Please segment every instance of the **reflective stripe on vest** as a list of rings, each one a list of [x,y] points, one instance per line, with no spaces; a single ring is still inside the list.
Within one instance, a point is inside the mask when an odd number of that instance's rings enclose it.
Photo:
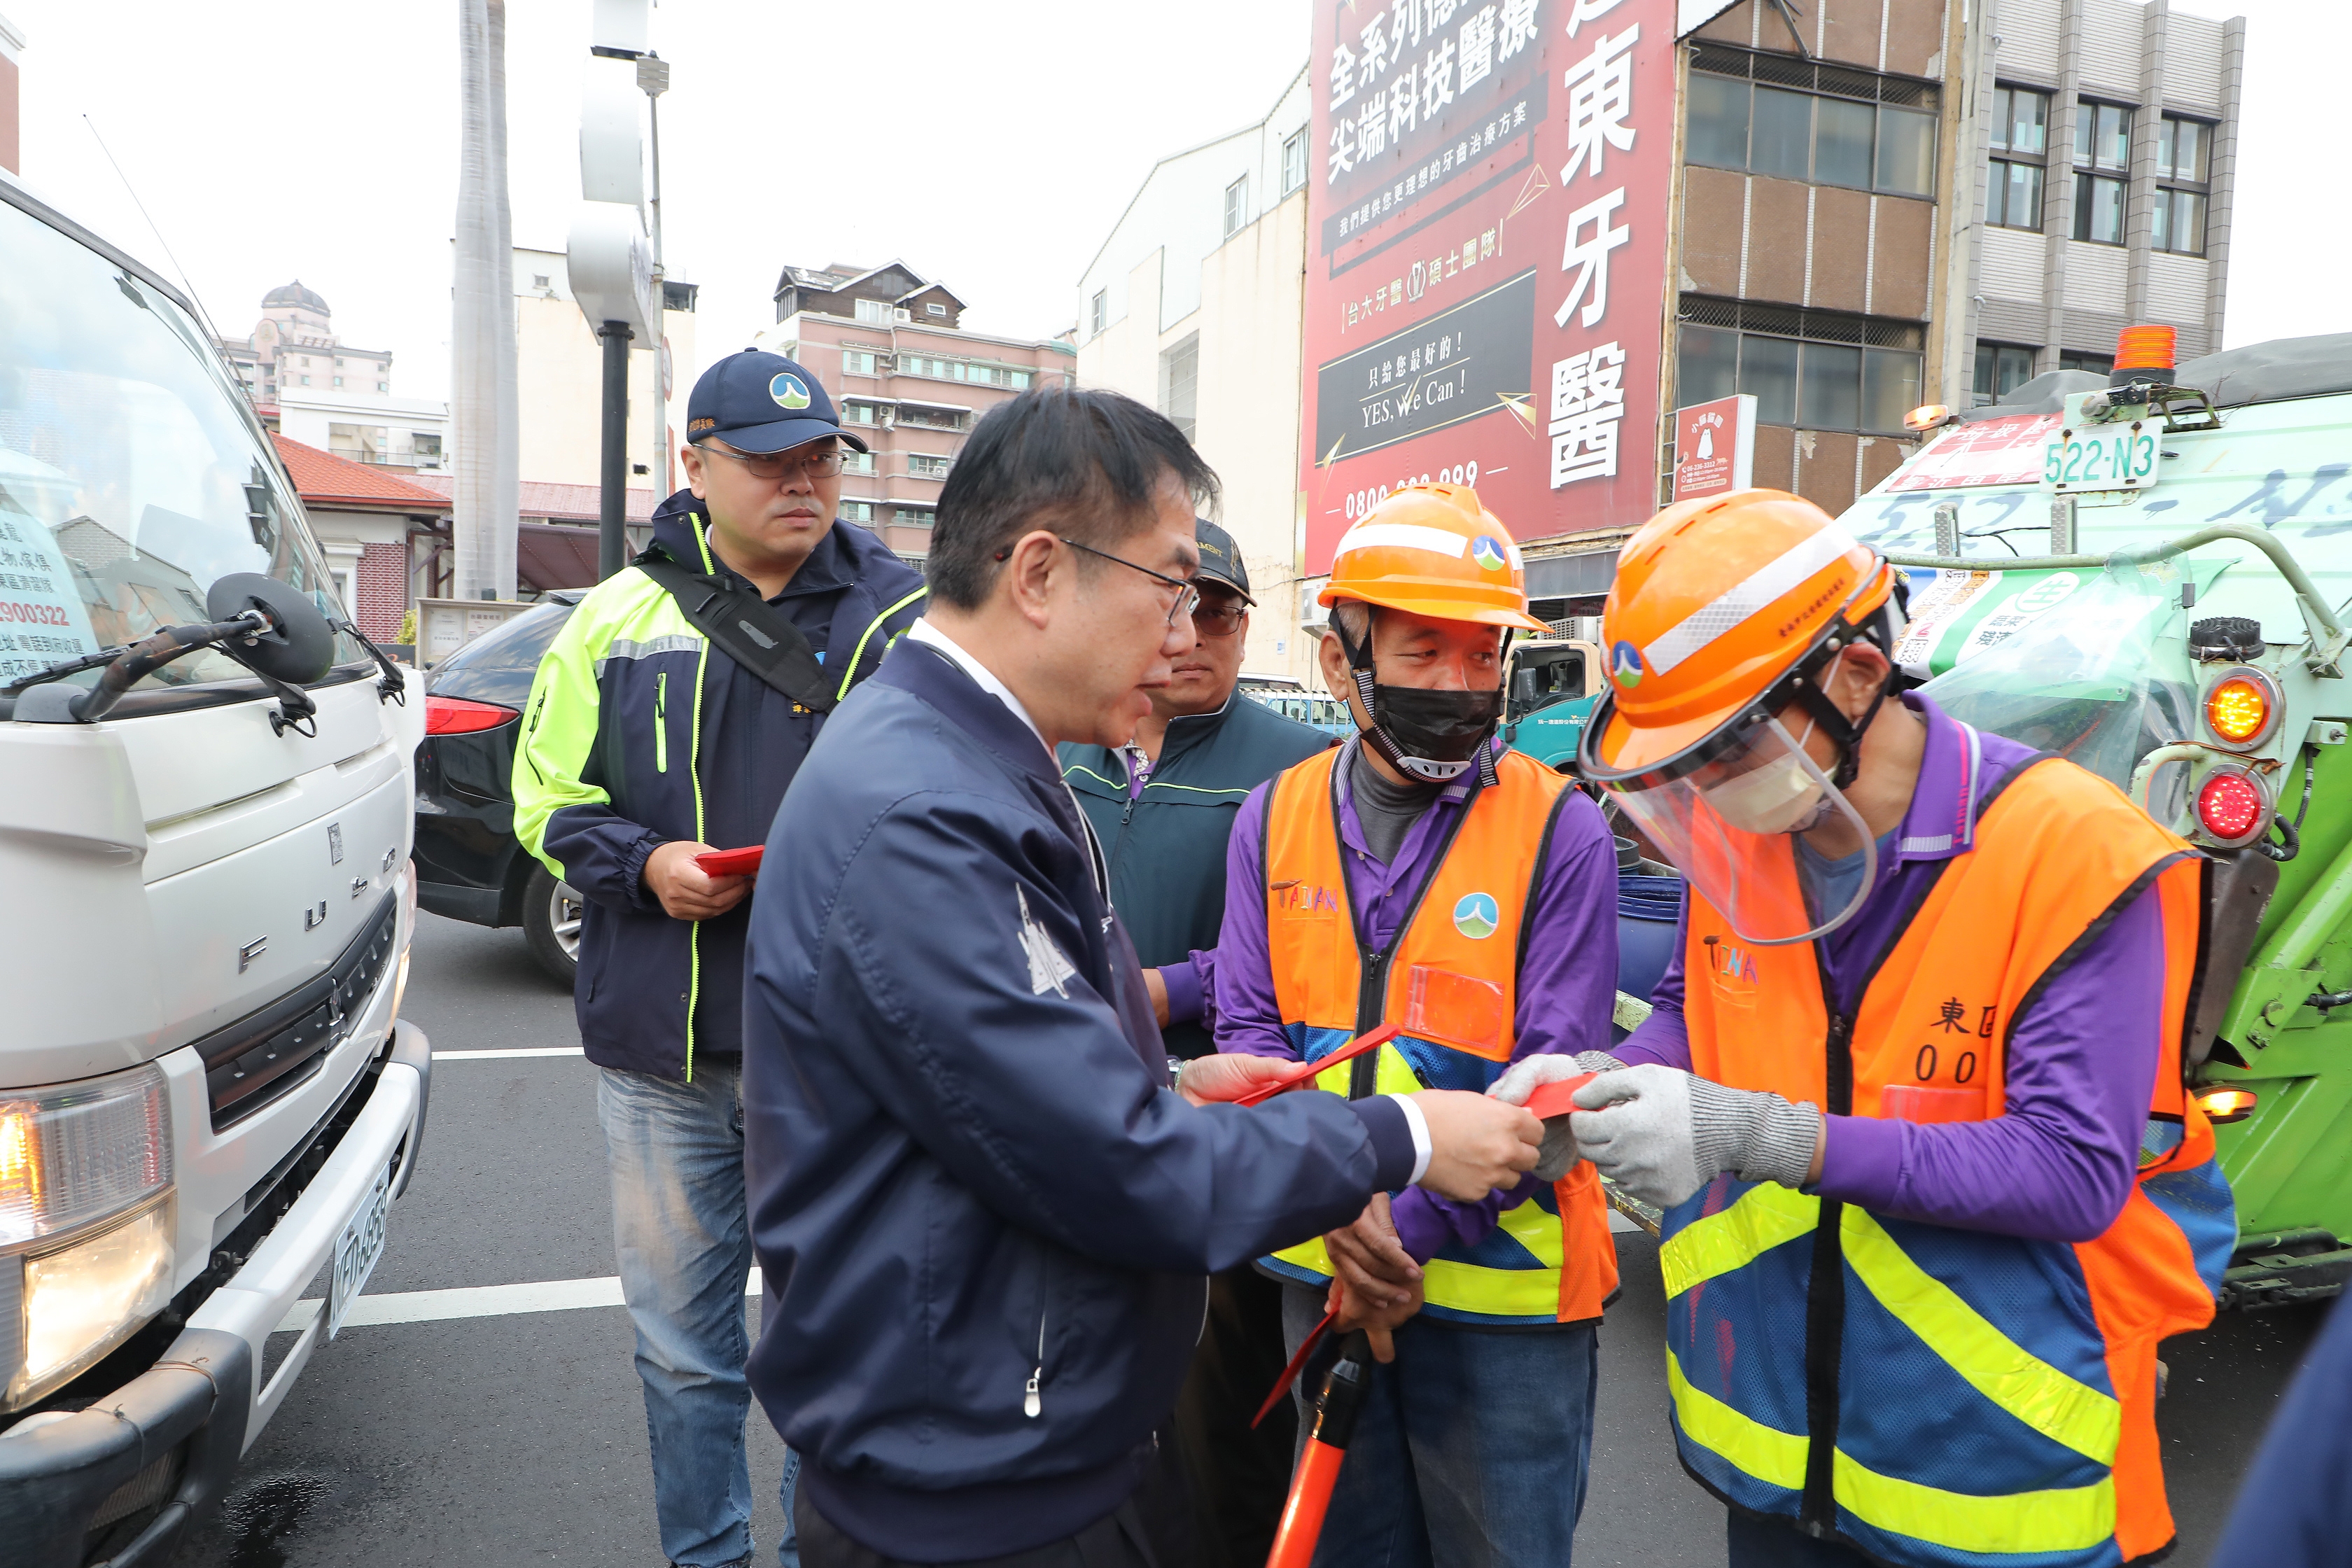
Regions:
[[[1512,1053],[1521,929],[1535,879],[1548,853],[1549,826],[1569,781],[1516,752],[1499,759],[1497,785],[1476,792],[1459,815],[1439,865],[1415,900],[1391,952],[1379,992],[1372,994],[1349,900],[1334,794],[1339,749],[1300,763],[1279,776],[1267,806],[1265,868],[1269,954],[1279,1015],[1303,1060],[1316,1060],[1381,1021],[1404,1021],[1415,966],[1443,971],[1494,987],[1500,1032],[1490,1040],[1443,1042],[1407,1036],[1374,1053],[1369,1092],[1406,1093],[1431,1087],[1481,1090],[1498,1076]],[[1450,1245],[1424,1266],[1425,1311],[1434,1318],[1489,1323],[1576,1321],[1597,1317],[1616,1282],[1615,1255],[1599,1182],[1589,1165],[1580,1164],[1560,1181],[1501,1212],[1496,1229],[1474,1247]],[[1331,1262],[1319,1237],[1277,1253],[1267,1265],[1288,1279],[1320,1287],[1331,1278]],[[1318,1076],[1318,1088],[1347,1095],[1358,1086],[1352,1062]]]
[[[2164,1021],[2139,1183],[2106,1234],[2078,1246],[1943,1228],[1725,1176],[1666,1215],[1661,1251],[1678,1442],[1688,1468],[1737,1505],[1834,1532],[1875,1558],[1907,1568],[1948,1568],[2031,1553],[2039,1568],[2093,1568],[2159,1552],[2172,1537],[2152,1423],[2156,1342],[2210,1321],[2212,1241],[2201,1233],[2229,1216],[2207,1124],[2185,1092],[2181,1037],[2200,937],[2201,877],[2196,856],[2093,774],[2048,758],[2014,772],[1983,808],[1972,850],[1912,872],[1929,885],[1867,982],[1852,1019],[1831,1016],[1811,945],[1750,948],[1696,894],[1686,922],[1687,1018],[1695,1071],[1717,1082],[1811,1100],[1833,1113],[1927,1121],[1979,1121],[2004,1113],[2007,1041],[2048,980],[2105,931],[2111,916],[2153,887],[2165,926]]]

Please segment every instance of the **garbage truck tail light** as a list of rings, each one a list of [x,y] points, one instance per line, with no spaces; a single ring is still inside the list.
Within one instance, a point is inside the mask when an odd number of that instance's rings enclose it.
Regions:
[[[0,1409],[14,1409],[38,1398],[102,1356],[169,1302],[173,1276],[172,1139],[163,1075],[149,1064],[126,1071],[58,1086],[0,1091],[0,1300],[21,1291],[21,1357],[0,1356]],[[17,1338],[13,1324],[0,1327],[0,1347]]]
[[[2233,1087],[2220,1087],[2204,1089],[2197,1095],[2197,1102],[2210,1121],[2215,1124],[2224,1124],[2245,1120],[2256,1107],[2258,1097],[2253,1090]]]
[[[2234,847],[2253,837],[2267,822],[2268,802],[2262,789],[2247,773],[2233,767],[2213,772],[2199,792],[2196,809],[2200,824],[2208,834],[2226,846]]]
[[[2213,735],[2224,744],[2235,747],[2252,747],[2266,737],[2278,707],[2275,691],[2268,677],[2252,669],[2228,673],[2210,689],[2205,699],[2205,717]]]

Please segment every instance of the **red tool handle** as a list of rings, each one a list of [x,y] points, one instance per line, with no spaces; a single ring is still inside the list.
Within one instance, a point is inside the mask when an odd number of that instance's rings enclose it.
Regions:
[[[1267,1568],[1309,1568],[1346,1450],[1311,1438],[1306,1445],[1267,1563]]]
[[[1257,1104],[1277,1093],[1310,1080],[1329,1068],[1348,1061],[1396,1037],[1401,1031],[1398,1026],[1385,1023],[1334,1051],[1265,1082],[1232,1102],[1245,1106]]]

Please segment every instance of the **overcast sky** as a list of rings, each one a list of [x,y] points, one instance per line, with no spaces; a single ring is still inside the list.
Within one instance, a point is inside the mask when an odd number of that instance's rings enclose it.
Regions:
[[[787,6],[770,0],[668,0],[654,12],[653,45],[675,69],[661,111],[667,258],[671,276],[701,284],[698,350],[707,362],[773,319],[770,297],[781,265],[903,260],[965,298],[973,329],[1045,338],[1075,321],[1076,280],[1154,161],[1264,116],[1306,57],[1310,18],[1306,0],[1198,0],[1171,7],[1098,0],[905,0],[866,8]],[[394,394],[441,399],[447,392],[449,247],[457,170],[457,7],[454,0],[194,5],[175,0],[0,0],[29,41],[22,60],[24,174],[71,212],[167,271],[173,268],[91,134],[100,133],[206,308],[231,336],[250,331],[262,292],[296,276],[327,299],[346,342],[395,351]],[[2352,328],[2352,300],[2322,258],[2352,249],[2352,205],[2335,198],[2325,168],[2337,140],[2320,111],[2341,98],[2340,62],[2352,55],[2352,5],[2338,0],[2175,0],[2177,9],[2250,18],[2249,58],[2227,328],[2230,343]],[[576,130],[590,0],[510,0],[507,54],[513,228],[517,243],[562,249],[578,193]]]

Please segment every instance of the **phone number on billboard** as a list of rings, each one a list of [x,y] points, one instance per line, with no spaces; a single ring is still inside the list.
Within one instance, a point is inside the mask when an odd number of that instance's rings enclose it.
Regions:
[[[1476,483],[1479,468],[1475,460],[1429,474],[1402,479],[1393,484],[1370,488],[1349,493],[1346,498],[1345,515],[1351,521],[1362,516],[1396,489],[1414,485],[1448,484],[1473,486]]]

